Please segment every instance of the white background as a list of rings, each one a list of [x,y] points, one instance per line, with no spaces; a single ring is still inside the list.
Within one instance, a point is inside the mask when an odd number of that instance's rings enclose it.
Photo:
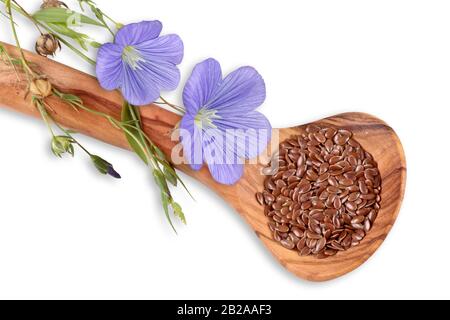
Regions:
[[[449,298],[450,272],[448,234],[450,215],[448,203],[449,162],[448,109],[450,105],[450,3],[446,1],[248,1],[237,0],[217,1],[204,0],[116,1],[97,0],[98,4],[112,16],[125,23],[147,19],[158,19],[164,22],[164,33],[178,33],[185,42],[185,59],[181,66],[184,82],[195,64],[208,57],[219,59],[226,73],[241,65],[253,65],[264,77],[267,84],[267,101],[261,109],[277,128],[304,123],[345,111],[362,111],[371,113],[385,120],[396,130],[403,142],[408,162],[408,184],[406,198],[397,223],[383,246],[367,263],[349,275],[334,281],[316,284],[300,280],[286,272],[265,250],[250,229],[224,201],[192,179],[185,178],[197,201],[193,202],[181,190],[174,192],[184,206],[188,220],[188,227],[178,225],[179,235],[175,236],[164,219],[152,179],[134,155],[85,137],[81,138],[91,149],[113,162],[124,177],[120,182],[98,175],[80,152],[75,159],[57,160],[49,152],[47,131],[42,123],[0,108],[0,298],[193,298],[306,299],[323,298]],[[57,58],[67,64],[92,73],[92,69],[65,49]],[[24,46],[31,49],[36,33],[24,20],[19,20]],[[13,42],[6,20],[0,16],[1,41]],[[37,1],[22,1],[29,10],[37,8]],[[181,90],[167,96],[180,103]]]

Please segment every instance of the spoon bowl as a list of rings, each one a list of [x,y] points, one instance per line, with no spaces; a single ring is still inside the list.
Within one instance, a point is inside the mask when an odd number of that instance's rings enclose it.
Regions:
[[[319,259],[312,256],[302,257],[295,251],[286,249],[274,240],[268,226],[268,219],[264,214],[264,209],[255,199],[255,194],[262,191],[265,177],[261,175],[262,166],[247,166],[244,177],[238,184],[227,189],[219,189],[218,191],[241,215],[254,230],[256,234],[276,259],[288,270],[301,278],[313,281],[324,281],[334,279],[350,272],[358,267],[371,257],[384,241],[396,220],[400,209],[404,194],[406,182],[406,162],[402,146],[399,139],[393,130],[381,120],[373,116],[363,113],[344,113],[312,123],[323,127],[330,126],[345,129],[353,132],[355,140],[359,142],[365,150],[372,154],[378,165],[382,180],[381,208],[372,229],[358,246],[349,249],[327,259]],[[305,132],[307,125],[278,130],[281,141]]]

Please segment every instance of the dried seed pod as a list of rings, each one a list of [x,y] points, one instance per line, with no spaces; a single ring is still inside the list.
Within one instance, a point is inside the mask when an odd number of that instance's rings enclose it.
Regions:
[[[38,98],[42,98],[43,99],[51,95],[52,93],[52,86],[50,82],[46,79],[35,79],[30,83],[30,87],[29,90],[32,95]]]
[[[43,2],[41,6],[41,9],[56,8],[64,7],[68,8],[68,6],[63,2],[56,0],[43,0]]]
[[[58,49],[62,49],[59,40],[52,34],[44,34],[40,36],[36,42],[35,47],[35,51],[40,55],[45,57],[54,55]]]

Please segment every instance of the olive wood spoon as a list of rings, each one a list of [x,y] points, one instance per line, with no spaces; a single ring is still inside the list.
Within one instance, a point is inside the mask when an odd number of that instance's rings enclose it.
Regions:
[[[313,281],[323,281],[333,279],[348,273],[361,265],[379,248],[391,229],[398,215],[404,194],[406,181],[406,161],[400,140],[395,133],[387,124],[373,116],[361,113],[345,113],[314,122],[319,125],[329,125],[350,130],[354,133],[355,138],[366,150],[372,154],[378,163],[382,178],[382,195],[381,209],[373,228],[359,245],[328,259],[321,260],[314,257],[301,257],[297,252],[286,249],[273,240],[263,208],[256,201],[255,194],[263,189],[264,177],[261,173],[262,165],[246,164],[244,176],[235,186],[225,186],[215,183],[205,168],[197,172],[190,170],[186,165],[178,168],[203,183],[223,197],[247,222],[266,247],[285,268],[301,278]],[[40,73],[46,75],[53,84],[61,91],[78,95],[90,108],[100,111],[119,119],[121,110],[122,99],[118,93],[105,91],[99,85],[96,78],[69,67],[31,53],[26,52],[26,57]],[[83,111],[77,111],[55,97],[48,97],[48,101],[53,110],[52,115],[60,124],[113,145],[129,149],[128,143],[122,132],[112,126],[107,120]],[[178,142],[171,140],[172,130],[180,120],[180,116],[153,105],[141,108],[143,129],[154,142],[170,157],[172,149]],[[18,80],[13,68],[0,61],[0,105],[37,117],[40,115],[31,104],[29,98],[24,99],[27,85],[23,78]],[[306,125],[274,130],[274,136],[279,133],[280,141],[304,132]],[[17,57],[18,53],[15,47],[4,44],[9,54]]]

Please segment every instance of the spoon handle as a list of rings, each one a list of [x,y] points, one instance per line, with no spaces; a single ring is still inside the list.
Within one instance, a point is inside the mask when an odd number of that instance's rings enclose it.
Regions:
[[[91,109],[102,112],[119,120],[123,101],[119,93],[115,91],[106,91],[101,88],[96,78],[62,64],[29,52],[25,52],[25,56],[35,70],[48,78],[55,88],[65,93],[71,93],[80,97],[85,105]],[[82,110],[77,111],[55,96],[47,97],[48,104],[52,107],[51,115],[57,122],[66,127],[119,147],[129,149],[128,143],[123,133],[114,127],[104,118]],[[19,112],[34,116],[39,117],[37,109],[32,105],[30,96],[25,97],[27,90],[27,82],[24,76],[19,72],[19,80],[13,67],[0,60],[0,106],[5,106]],[[180,120],[180,116],[154,105],[151,105],[141,109],[143,129],[152,141],[170,158],[172,148],[177,144],[171,138],[172,130]],[[5,43],[1,43],[5,48],[10,56],[15,57],[19,56],[18,48]]]

